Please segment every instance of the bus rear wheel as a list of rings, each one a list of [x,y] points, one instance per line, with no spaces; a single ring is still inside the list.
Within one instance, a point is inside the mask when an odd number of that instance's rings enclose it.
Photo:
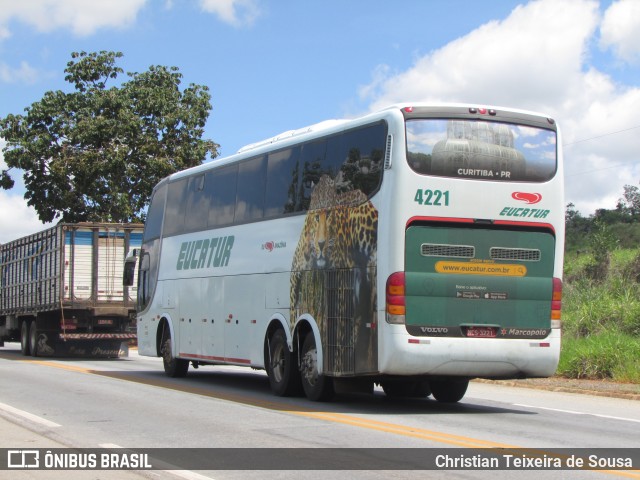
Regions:
[[[163,364],[166,375],[173,378],[185,377],[188,371],[189,363],[187,360],[177,358],[173,356],[172,349],[172,339],[170,334],[168,333],[165,337],[162,344],[162,352]]]
[[[317,350],[315,340],[313,333],[308,333],[304,339],[301,355],[301,362],[300,369],[303,389],[307,398],[313,401],[326,401],[331,399],[334,394],[333,380],[329,377],[318,374],[317,357]]]
[[[443,403],[455,403],[462,399],[464,396],[468,387],[469,380],[463,379],[448,379],[444,380],[433,380],[429,382],[431,392],[436,400]]]
[[[300,375],[295,363],[295,356],[288,348],[285,332],[281,329],[277,329],[268,340],[267,348],[265,350],[265,366],[269,380],[271,389],[274,394],[278,396],[292,396],[301,393],[301,384]]]

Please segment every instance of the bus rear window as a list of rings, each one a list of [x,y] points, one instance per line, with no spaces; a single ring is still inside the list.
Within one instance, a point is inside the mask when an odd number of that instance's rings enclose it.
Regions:
[[[549,180],[555,175],[557,163],[556,136],[555,131],[530,126],[477,120],[461,119],[407,119],[406,124],[407,152],[407,160],[412,169],[419,174],[480,180],[541,182]]]

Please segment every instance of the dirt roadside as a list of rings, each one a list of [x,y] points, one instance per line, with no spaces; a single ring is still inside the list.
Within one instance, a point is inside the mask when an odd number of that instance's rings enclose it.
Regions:
[[[633,400],[640,400],[640,384],[632,384],[620,383],[603,380],[572,379],[561,377],[517,380],[483,380],[479,379],[473,380],[478,382],[489,383],[526,388],[541,389],[551,391],[583,394],[619,398]]]

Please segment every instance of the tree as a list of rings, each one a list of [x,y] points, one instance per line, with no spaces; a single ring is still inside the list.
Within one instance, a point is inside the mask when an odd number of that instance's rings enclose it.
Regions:
[[[640,216],[640,190],[638,187],[630,185],[625,185],[623,198],[619,199],[618,205],[620,210],[630,217],[630,221],[637,221]]]
[[[1,172],[0,185],[5,190],[15,185],[9,171],[13,168],[23,169],[27,203],[34,207],[41,221],[49,222],[59,217],[65,222],[92,221],[126,222],[143,220],[153,187],[159,180],[176,171],[203,163],[208,153],[213,159],[217,154],[217,144],[202,137],[211,106],[207,86],[191,84],[181,92],[180,87],[182,75],[177,67],[153,66],[143,73],[127,73],[128,80],[117,86],[106,87],[109,83],[118,81],[124,71],[115,64],[123,53],[102,51],[98,53],[72,52],[72,60],[67,63],[65,80],[74,86],[74,92],[47,91],[41,99],[25,109],[25,115],[8,115],[0,120],[0,136],[6,140],[4,155],[8,169]]]

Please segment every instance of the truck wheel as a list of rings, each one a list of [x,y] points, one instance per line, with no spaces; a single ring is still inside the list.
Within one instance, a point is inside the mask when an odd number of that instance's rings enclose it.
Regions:
[[[29,326],[30,322],[27,320],[23,320],[21,326],[21,353],[25,356],[29,356],[31,351],[30,348],[29,330]]]
[[[430,387],[434,398],[438,401],[444,403],[455,403],[462,399],[465,394],[470,380],[460,379],[448,379],[446,380],[434,380],[429,382]]]
[[[173,378],[185,377],[187,373],[189,365],[189,361],[174,357],[172,353],[172,340],[170,334],[167,334],[163,342],[162,351],[163,364],[166,375]]]
[[[295,361],[295,355],[289,351],[286,339],[286,335],[282,329],[277,329],[270,338],[268,343],[268,347],[265,351],[265,366],[268,376],[272,392],[278,396],[292,396],[300,393],[302,389],[301,386],[300,374]]]
[[[38,356],[38,332],[35,319],[30,322],[29,331],[29,347],[31,356],[36,357]]]
[[[301,356],[301,364],[300,368],[302,380],[302,384],[306,397],[313,401],[326,401],[331,399],[334,395],[333,378],[318,374],[317,361],[317,350],[315,340],[313,333],[308,333],[304,341]]]

